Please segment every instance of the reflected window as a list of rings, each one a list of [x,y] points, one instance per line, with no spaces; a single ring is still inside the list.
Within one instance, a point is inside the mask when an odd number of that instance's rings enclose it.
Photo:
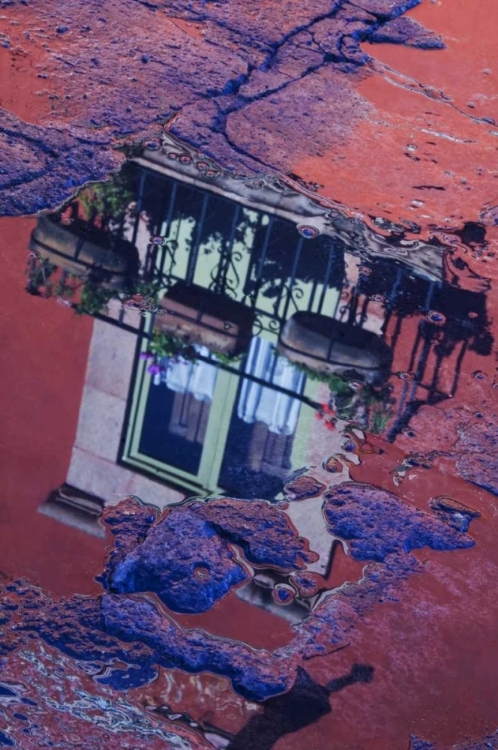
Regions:
[[[139,372],[135,384],[134,407],[129,425],[124,460],[147,472],[188,488],[210,492],[224,490],[235,496],[274,499],[293,472],[291,457],[295,435],[298,431],[306,380],[305,375],[276,353],[274,345],[263,337],[254,336],[251,342],[248,353],[242,362],[221,368],[206,347],[196,346],[199,359],[192,362],[180,358],[162,358],[159,372],[148,374],[145,363],[139,365]]]
[[[159,461],[193,474],[198,474],[206,434],[206,430],[215,389],[217,374],[217,367],[201,361],[189,362],[180,357],[176,359],[162,358],[162,372],[156,375],[148,394],[140,441],[140,451]],[[199,353],[208,357],[209,351],[204,347],[198,347]]]

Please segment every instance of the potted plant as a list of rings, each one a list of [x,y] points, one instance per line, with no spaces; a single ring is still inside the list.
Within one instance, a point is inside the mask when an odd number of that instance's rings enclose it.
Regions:
[[[318,406],[317,413],[318,418],[323,419],[326,426],[333,428],[336,418],[357,424],[361,428],[375,434],[381,434],[385,429],[392,415],[392,405],[393,401],[389,385],[377,388],[366,382],[355,379],[356,375],[354,370],[345,371],[341,374],[314,370],[303,364],[293,363],[294,367],[304,372],[309,379],[325,383],[328,387],[331,394],[329,402]]]
[[[129,278],[137,273],[139,265],[138,252],[134,245],[122,237],[122,230],[128,208],[133,198],[131,176],[123,170],[112,181],[88,187],[74,200],[60,211],[41,215],[31,236],[29,248],[32,252],[72,274],[86,276],[91,268],[98,268],[107,274],[102,284],[111,289],[123,288]]]
[[[377,385],[383,384],[388,376],[392,361],[392,352],[388,345],[377,334],[350,323],[345,323],[319,314],[306,312],[296,312],[286,323],[281,332],[277,349],[292,362],[304,365],[311,370],[330,375],[334,374],[343,375],[349,372],[355,380]]]
[[[55,297],[65,302],[70,302],[77,315],[85,314],[94,315],[106,310],[110,301],[114,299],[130,307],[129,302],[133,301],[133,307],[140,307],[137,300],[147,300],[147,305],[144,309],[153,312],[158,308],[159,303],[160,283],[156,281],[149,281],[140,277],[127,278],[125,286],[119,290],[108,285],[109,272],[95,266],[89,269],[85,275],[61,272],[61,268],[45,258],[38,257],[30,259],[27,275],[27,284],[26,288],[29,293],[45,297]]]

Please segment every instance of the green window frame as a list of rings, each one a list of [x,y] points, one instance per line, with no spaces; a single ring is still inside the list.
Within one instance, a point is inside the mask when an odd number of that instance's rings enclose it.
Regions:
[[[124,443],[120,463],[132,469],[137,469],[155,479],[200,495],[222,494],[224,490],[218,483],[231,420],[237,397],[242,372],[229,372],[219,367],[215,387],[211,404],[199,468],[195,474],[186,471],[153,458],[139,450],[149,390],[154,387],[151,376],[147,372],[147,362],[139,358],[137,367],[130,391],[130,409],[124,431]],[[292,463],[297,469],[306,464],[307,440],[311,430],[313,419],[313,410],[303,404],[301,409],[294,437],[292,452]],[[318,383],[307,379],[304,394],[310,398],[315,400]],[[139,344],[139,350],[145,352],[147,348],[147,339],[144,335]]]

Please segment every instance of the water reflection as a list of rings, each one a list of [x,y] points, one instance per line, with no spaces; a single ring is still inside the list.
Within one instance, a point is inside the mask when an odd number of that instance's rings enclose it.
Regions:
[[[486,292],[459,282],[466,265],[452,245],[408,239],[417,229],[373,220],[383,235],[320,204],[274,179],[245,180],[229,175],[167,135],[136,154],[113,182],[89,187],[60,212],[41,216],[31,238],[28,289],[31,293],[57,297],[58,301],[97,318],[93,342],[95,380],[110,378],[109,347],[135,349],[122,421],[122,435],[117,457],[119,465],[195,494],[227,493],[244,498],[276,499],[295,471],[309,463],[310,435],[333,431],[347,423],[361,431],[382,435],[390,442],[410,431],[410,421],[424,404],[433,405],[455,396],[467,352],[490,355],[493,342],[486,310]],[[84,396],[80,424],[94,406]],[[105,496],[105,492],[89,482],[81,489]],[[485,241],[479,232],[472,232],[472,247]],[[103,333],[103,321],[115,327]]]
[[[98,593],[60,599],[20,581],[4,581],[3,620],[14,634],[2,654],[21,653],[38,694],[49,685],[49,706],[124,734],[129,730],[183,747],[270,748],[312,725],[329,737],[330,695],[351,684],[364,691],[375,689],[370,659],[349,652],[357,628],[381,604],[398,600],[405,584],[425,571],[425,555],[471,554],[482,511],[453,497],[453,485],[413,500],[410,486],[434,474],[445,447],[417,432],[416,420],[459,395],[471,361],[472,383],[485,386],[489,375],[474,365],[492,352],[485,281],[469,270],[462,242],[476,252],[485,240],[479,233],[457,238],[459,244],[417,241],[416,228],[372,220],[378,232],[293,189],[287,181],[236,179],[171,138],[136,153],[113,183],[89,187],[59,211],[40,217],[30,240],[27,290],[95,318],[77,431],[66,479],[40,506],[40,512],[80,532],[113,540],[97,580]],[[7,671],[6,688],[18,696],[32,694]],[[53,693],[47,664],[56,665],[53,680],[63,686],[60,697]],[[472,430],[471,449],[478,443],[474,424],[482,415],[465,415]],[[191,710],[204,700],[208,708]]]

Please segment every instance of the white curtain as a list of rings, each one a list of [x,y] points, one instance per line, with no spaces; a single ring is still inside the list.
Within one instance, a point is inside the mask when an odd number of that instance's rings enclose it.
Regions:
[[[262,422],[267,425],[270,431],[277,434],[290,435],[294,433],[298,420],[301,402],[293,397],[251,381],[244,378],[238,402],[237,409],[238,417],[247,423]],[[288,360],[275,354],[273,345],[264,339],[257,337],[253,337],[249,351],[245,371],[249,374],[295,392],[300,392],[304,378],[304,374],[291,365]]]
[[[243,378],[237,406],[237,416],[247,423],[263,422],[272,433],[289,436],[295,432],[300,412],[300,401],[293,397]],[[189,362],[180,357],[175,361],[165,358],[161,362],[165,371],[154,376],[153,381],[155,385],[164,384],[171,390],[180,393],[191,393],[196,400],[212,403],[217,375],[217,367],[201,361]],[[245,372],[273,384],[300,394],[305,375],[284,358],[276,355],[274,346],[265,339],[254,337],[251,342],[246,363]],[[209,351],[206,347],[196,346],[197,351],[204,356],[209,356]]]
[[[169,389],[175,392],[192,394],[196,400],[211,403],[213,398],[217,374],[217,367],[202,361],[191,362],[179,357],[174,361],[164,357],[160,363],[165,368],[163,372],[154,376],[154,385],[164,383]],[[206,347],[196,346],[198,353],[204,356],[209,356],[209,351]]]

